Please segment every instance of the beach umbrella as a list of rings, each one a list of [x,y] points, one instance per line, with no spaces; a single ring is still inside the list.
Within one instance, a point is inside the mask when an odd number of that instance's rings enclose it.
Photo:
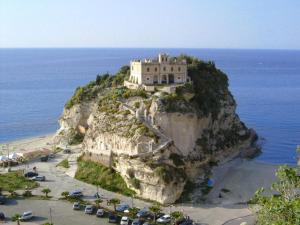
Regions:
[[[15,159],[19,158],[19,155],[16,153],[12,153],[9,155],[9,159]]]
[[[4,155],[1,155],[0,157],[0,161],[4,161],[8,160],[8,157]]]

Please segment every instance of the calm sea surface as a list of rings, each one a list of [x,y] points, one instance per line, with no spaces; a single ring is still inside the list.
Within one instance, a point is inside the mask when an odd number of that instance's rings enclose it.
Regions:
[[[255,129],[262,139],[263,147],[263,153],[258,160],[274,163],[295,163],[295,146],[300,143],[300,51],[270,50],[224,50],[202,49],[0,49],[0,142],[41,135],[53,132],[58,128],[58,119],[62,111],[64,104],[73,93],[76,87],[82,85],[95,78],[97,74],[107,72],[115,73],[120,66],[129,63],[130,59],[156,56],[160,52],[166,52],[170,54],[186,53],[207,60],[214,60],[216,65],[228,74],[230,81],[230,88],[238,104],[238,113],[247,126]]]

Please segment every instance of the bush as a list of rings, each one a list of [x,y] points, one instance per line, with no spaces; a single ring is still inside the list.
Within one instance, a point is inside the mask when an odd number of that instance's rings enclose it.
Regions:
[[[134,191],[128,188],[125,181],[124,180],[119,173],[118,173],[112,169],[104,166],[100,164],[93,162],[89,160],[86,161],[80,158],[78,160],[78,167],[75,176],[76,179],[95,185],[99,186],[104,189],[115,192],[130,196],[130,195],[134,194]]]
[[[10,191],[14,192],[14,191],[19,189],[23,189],[27,188],[28,189],[32,189],[38,187],[39,185],[37,182],[27,179],[23,176],[23,172],[21,171],[14,171],[16,172],[3,173],[5,174],[0,174],[0,183],[3,190],[4,191]]]
[[[33,196],[31,191],[27,190],[23,192],[22,196],[25,197],[32,197]]]
[[[139,189],[140,187],[140,180],[136,179],[138,178],[133,178],[129,180],[131,181],[130,182],[135,189]]]
[[[66,168],[67,168],[71,167],[69,166],[69,162],[68,159],[65,159],[63,160],[59,163],[56,165],[58,166]]]
[[[182,160],[182,156],[179,155],[175,153],[171,153],[170,156],[170,158],[173,162],[175,166],[180,166],[184,165],[184,161]]]

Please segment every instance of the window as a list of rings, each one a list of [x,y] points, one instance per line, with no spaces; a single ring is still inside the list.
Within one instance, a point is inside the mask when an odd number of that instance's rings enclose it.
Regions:
[[[155,67],[155,72],[157,72],[157,67]]]
[[[171,71],[173,71],[173,67],[171,67]]]
[[[178,71],[181,71],[181,67],[178,67]]]
[[[163,67],[163,71],[166,71],[166,67]]]
[[[147,66],[147,72],[151,71],[150,70],[149,66],[148,68]]]
[[[147,80],[149,80],[149,77],[147,77]]]
[[[180,77],[177,77],[178,80],[180,80]]]

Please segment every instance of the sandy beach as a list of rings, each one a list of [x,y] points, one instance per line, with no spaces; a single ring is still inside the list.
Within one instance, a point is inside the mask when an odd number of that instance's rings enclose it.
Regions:
[[[214,187],[206,198],[206,203],[182,204],[175,204],[173,208],[175,210],[181,210],[196,220],[210,224],[222,224],[226,221],[235,218],[246,216],[253,213],[247,207],[246,203],[253,195],[256,190],[261,187],[268,188],[276,178],[275,173],[277,166],[251,160],[237,158],[213,169],[212,178],[215,182]],[[50,135],[42,136],[9,142],[11,150],[25,152],[33,149],[46,148],[51,148],[51,140],[54,134]],[[52,165],[50,161],[48,164],[39,163],[38,167],[46,172],[52,171],[52,175],[54,176],[56,172],[56,162]],[[103,192],[110,196],[113,194],[103,190]],[[58,190],[58,198],[62,190]],[[70,177],[69,184],[74,179]],[[64,175],[68,176],[67,171]],[[63,154],[59,157],[65,157]],[[127,201],[125,197],[123,201]]]

